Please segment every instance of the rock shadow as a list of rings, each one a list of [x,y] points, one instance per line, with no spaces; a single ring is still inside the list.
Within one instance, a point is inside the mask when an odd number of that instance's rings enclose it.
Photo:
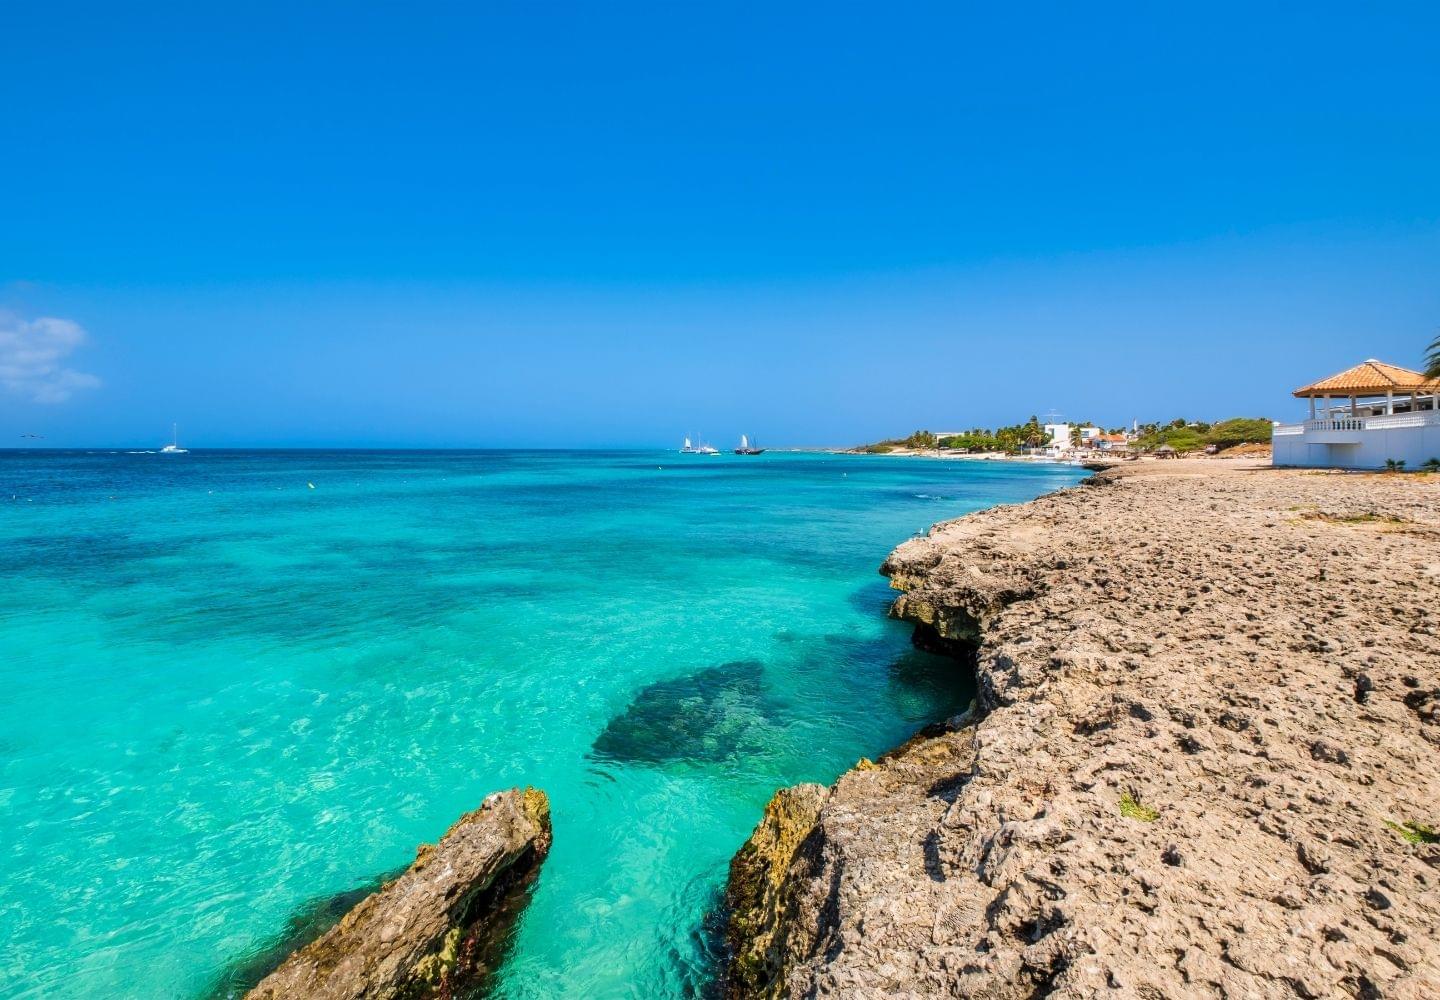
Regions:
[[[712,888],[698,924],[690,931],[690,943],[694,958],[672,953],[672,963],[676,969],[680,996],[686,1000],[724,1000],[726,995],[721,972],[731,957],[725,938],[729,914],[725,904],[723,888],[717,885]]]
[[[882,618],[887,617],[898,593],[882,580],[878,579],[873,582],[856,589],[846,596],[846,602],[851,608],[868,618]]]
[[[520,860],[471,901],[461,922],[463,932],[458,942],[452,1000],[482,1000],[490,994],[495,984],[494,974],[513,950],[520,920],[538,882],[541,871],[532,854]],[[230,962],[201,997],[205,1000],[238,1000],[268,975],[280,967],[291,954],[323,936],[363,900],[406,872],[405,866],[342,892],[305,901],[292,914],[283,930],[251,952]]]
[[[268,974],[278,968],[290,954],[319,938],[340,921],[347,912],[387,882],[399,877],[406,869],[402,867],[387,874],[375,877],[342,892],[313,898],[302,903],[294,910],[281,931],[261,943],[253,950],[227,964],[215,981],[201,996],[207,1000],[229,1000],[242,997]]]
[[[947,876],[944,862],[941,855],[941,838],[938,830],[931,830],[924,839],[923,845],[926,873],[931,880],[938,883],[946,881]]]

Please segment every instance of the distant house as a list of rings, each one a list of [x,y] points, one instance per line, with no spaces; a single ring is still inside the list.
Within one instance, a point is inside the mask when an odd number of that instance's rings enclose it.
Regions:
[[[1053,455],[1068,452],[1072,447],[1072,426],[1067,423],[1049,423],[1042,426],[1047,437],[1044,449],[1045,453]]]
[[[1293,391],[1293,397],[1308,400],[1309,419],[1295,423],[1275,423],[1272,444],[1273,465],[1362,469],[1382,468],[1392,459],[1415,469],[1430,459],[1440,457],[1440,380],[1426,378],[1419,372],[1371,359],[1347,370]]]
[[[1129,445],[1128,438],[1123,434],[1105,434],[1101,433],[1091,441],[1092,446],[1104,451],[1114,451],[1127,450]]]

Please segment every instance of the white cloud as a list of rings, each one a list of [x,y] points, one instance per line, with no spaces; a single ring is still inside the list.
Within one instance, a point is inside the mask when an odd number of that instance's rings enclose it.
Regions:
[[[25,396],[38,403],[58,403],[66,400],[77,391],[93,388],[102,384],[96,376],[67,367],[63,363],[68,356],[87,341],[87,334],[79,324],[67,319],[43,317],[28,321],[8,312],[0,311],[0,385],[10,392]]]

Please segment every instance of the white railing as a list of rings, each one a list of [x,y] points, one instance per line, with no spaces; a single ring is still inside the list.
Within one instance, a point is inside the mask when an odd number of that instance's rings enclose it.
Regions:
[[[1301,434],[1308,432],[1361,431],[1430,426],[1440,426],[1440,410],[1362,417],[1336,417],[1311,419],[1295,424],[1274,424],[1273,434],[1283,436]]]
[[[1306,420],[1303,426],[1305,431],[1357,431],[1366,429],[1364,418],[1350,417],[1327,419],[1316,419]]]
[[[1440,425],[1440,412],[1434,411],[1422,411],[1369,417],[1364,420],[1366,429],[1383,429],[1424,426],[1435,426]]]

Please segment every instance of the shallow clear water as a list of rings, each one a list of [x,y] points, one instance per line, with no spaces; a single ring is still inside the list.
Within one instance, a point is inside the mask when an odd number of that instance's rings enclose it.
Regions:
[[[0,453],[0,692],[0,818],[0,996],[199,997],[223,990],[235,967],[272,945],[296,909],[394,870],[491,790],[528,782],[551,794],[556,841],[496,990],[502,997],[695,995],[710,974],[704,921],[733,854],[777,786],[831,779],[862,755],[876,755],[971,697],[955,664],[912,650],[906,627],[883,616],[890,595],[875,569],[890,547],[934,521],[1000,502],[1021,501],[1079,479],[1077,470],[1055,466],[789,454],[710,458],[661,453],[193,453],[185,456]]]

